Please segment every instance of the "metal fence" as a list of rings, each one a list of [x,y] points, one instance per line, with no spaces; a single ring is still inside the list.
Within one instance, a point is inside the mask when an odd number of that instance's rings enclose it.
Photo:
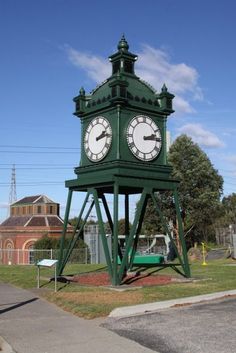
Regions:
[[[46,259],[58,259],[60,250],[56,249],[46,249],[42,250],[36,249],[0,249],[0,264],[11,265],[29,265],[36,264],[39,260]],[[89,251],[87,247],[83,248],[73,250],[70,257],[68,263],[77,263],[86,264],[90,263],[90,256]]]

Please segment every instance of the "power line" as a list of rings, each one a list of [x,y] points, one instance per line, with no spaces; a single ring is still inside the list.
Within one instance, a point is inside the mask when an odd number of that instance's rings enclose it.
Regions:
[[[30,186],[49,186],[64,185],[65,181],[60,181],[58,182],[33,182],[17,183],[18,188],[19,187]],[[8,187],[12,184],[8,183],[0,183],[0,187]]]
[[[31,167],[36,166],[48,166],[59,167],[57,166],[62,167],[72,167],[70,166],[74,167],[70,164],[60,164],[44,163],[25,163],[21,164],[23,163],[17,163],[19,164],[15,164],[15,166],[33,166]],[[2,163],[2,165],[0,162],[0,166],[11,166],[12,168],[12,164],[7,163],[7,164]]]
[[[64,151],[24,151],[26,150],[18,151],[13,150],[11,151],[8,150],[4,151],[0,151],[0,153],[11,153],[22,154],[20,153],[29,154],[78,154],[78,150],[77,152],[72,151],[68,152]]]
[[[75,166],[71,166],[69,167],[17,167],[17,170],[58,170],[73,169],[74,167]],[[0,167],[0,170],[8,170],[12,168],[7,167],[3,167],[5,168]]]
[[[37,146],[21,145],[0,145],[0,148],[24,148],[41,149],[52,149],[69,150],[80,150],[80,148],[76,147],[65,147],[55,146],[57,147],[53,146]]]

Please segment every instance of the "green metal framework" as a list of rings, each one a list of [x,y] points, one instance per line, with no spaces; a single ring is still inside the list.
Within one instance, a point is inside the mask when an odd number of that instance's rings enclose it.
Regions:
[[[58,274],[62,275],[63,271],[77,240],[80,237],[87,220],[93,208],[95,208],[99,226],[99,236],[101,236],[108,271],[112,285],[116,286],[120,285],[128,270],[132,268],[137,245],[144,217],[148,199],[151,198],[162,223],[165,233],[169,235],[172,245],[177,253],[178,264],[167,264],[186,277],[191,277],[184,237],[181,216],[179,206],[177,188],[177,182],[171,181],[159,183],[159,188],[154,187],[156,183],[152,180],[144,180],[137,178],[130,180],[130,178],[117,178],[112,182],[98,186],[92,185],[88,187],[79,183],[78,179],[70,181],[63,233],[61,238],[60,253],[58,265]],[[181,253],[179,252],[164,216],[159,206],[155,193],[159,190],[172,190],[178,223],[179,238],[181,246]],[[87,191],[74,231],[73,236],[67,249],[64,248],[66,234],[72,198],[72,194],[77,191]],[[125,194],[125,205],[126,245],[124,253],[121,252],[118,236],[119,196]],[[129,196],[133,194],[140,194],[140,198],[135,213],[133,224],[129,230]],[[107,240],[101,206],[102,204],[104,212],[109,223],[112,233],[112,249],[110,254]],[[110,212],[106,197],[107,193],[113,194],[113,218]],[[135,184],[143,185],[143,187],[137,186],[130,187],[131,183]],[[118,257],[120,260],[118,265]],[[167,265],[161,264],[163,267]]]

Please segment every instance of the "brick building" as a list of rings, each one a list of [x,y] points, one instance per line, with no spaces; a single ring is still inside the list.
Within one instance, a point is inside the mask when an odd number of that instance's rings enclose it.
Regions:
[[[26,256],[26,258],[19,260],[19,252],[13,250],[28,250],[33,249],[35,242],[43,236],[46,235],[59,238],[61,235],[63,227],[63,221],[60,217],[59,212],[59,204],[54,202],[44,195],[37,195],[35,196],[31,196],[25,197],[14,203],[10,207],[10,217],[5,220],[0,226],[0,248],[5,250],[1,252],[0,263],[4,264],[15,263],[29,263],[30,261],[29,257],[30,253],[25,252],[25,255],[20,254],[20,256]]]

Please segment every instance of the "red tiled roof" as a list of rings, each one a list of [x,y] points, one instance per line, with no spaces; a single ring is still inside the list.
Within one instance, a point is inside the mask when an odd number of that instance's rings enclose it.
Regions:
[[[47,226],[45,218],[45,216],[33,216],[29,222],[26,227],[40,226],[44,227]]]
[[[36,195],[34,196],[28,196],[23,198],[18,201],[17,201],[10,206],[14,206],[17,205],[27,204],[44,203],[42,204],[49,203],[56,203],[47,197],[48,196],[42,195]]]
[[[31,227],[62,227],[64,222],[61,218],[56,215],[46,216],[41,216],[36,215],[32,216],[12,216],[5,220],[0,226],[0,231],[2,226],[3,227],[26,227],[24,228]],[[69,224],[68,227],[70,227]]]
[[[63,222],[59,217],[55,216],[47,216],[48,224],[50,226],[62,226],[63,224]]]
[[[4,221],[1,225],[1,226],[8,227],[13,227],[22,226],[22,227],[28,222],[31,217],[32,216],[13,216],[15,217],[10,217]]]

